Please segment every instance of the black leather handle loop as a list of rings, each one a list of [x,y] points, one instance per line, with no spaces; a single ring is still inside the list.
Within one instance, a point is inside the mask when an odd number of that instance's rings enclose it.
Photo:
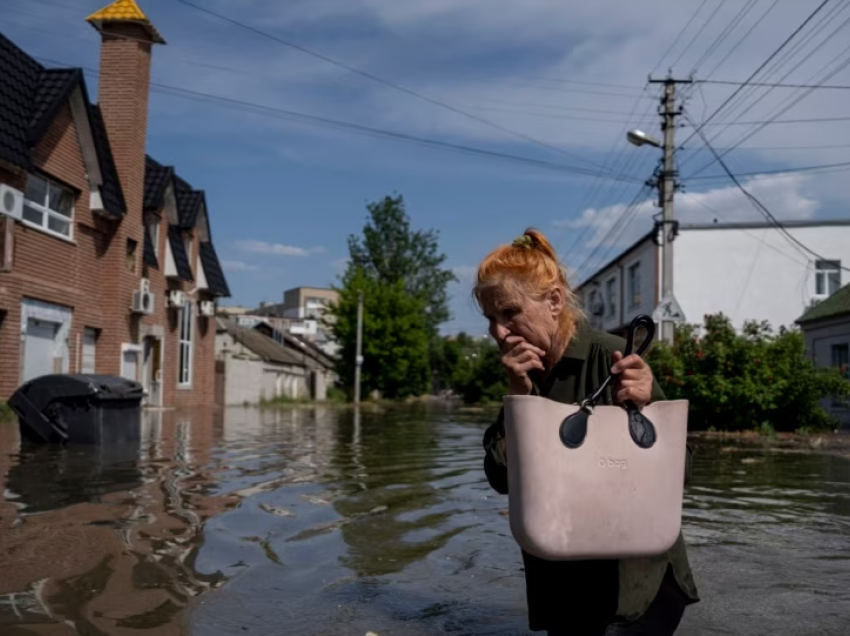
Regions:
[[[615,376],[610,374],[597,390],[588,398],[581,402],[579,411],[565,418],[559,429],[559,435],[562,443],[568,448],[575,449],[582,445],[587,433],[589,417],[600,398]],[[623,405],[628,413],[628,423],[631,436],[634,442],[641,448],[650,448],[656,442],[656,433],[654,425],[638,410],[635,404],[628,402]],[[641,357],[651,343],[655,333],[655,323],[651,317],[642,313],[633,319],[629,327],[625,348],[623,352],[624,357],[632,354],[633,350],[635,334],[639,327],[644,327],[647,334],[635,353]]]

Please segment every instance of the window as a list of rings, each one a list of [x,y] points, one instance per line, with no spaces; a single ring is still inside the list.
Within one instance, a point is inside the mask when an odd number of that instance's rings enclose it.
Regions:
[[[850,345],[846,343],[832,346],[832,366],[840,369],[844,373],[845,378],[850,379],[850,369],[847,368],[850,366]]]
[[[594,316],[600,316],[604,313],[604,308],[601,301],[600,296],[595,289],[590,291],[588,298],[588,306],[587,308],[590,314]]]
[[[138,245],[136,240],[128,238],[126,244],[125,259],[127,270],[132,273],[136,273],[136,266],[137,258],[136,254]]]
[[[65,189],[54,183],[31,173],[28,177],[23,213],[23,219],[27,224],[37,227],[42,230],[66,238],[72,238],[72,226],[74,199],[74,195]]]
[[[192,256],[193,238],[190,234],[185,234],[183,239],[184,243],[184,248],[187,258],[187,262],[191,269],[192,260]]]
[[[157,258],[159,257],[159,244],[160,222],[160,218],[154,214],[148,216],[147,229],[154,253]]]
[[[815,294],[818,296],[828,297],[835,293],[841,286],[841,266],[840,261],[830,260],[817,260],[815,263]]]
[[[635,263],[628,268],[628,295],[631,307],[638,306],[641,302],[641,290],[640,267],[640,263]]]
[[[142,351],[141,346],[136,344],[122,344],[121,369],[121,376],[134,381],[139,381],[140,358]]]
[[[608,317],[614,316],[616,312],[616,307],[617,303],[616,296],[617,289],[616,288],[616,280],[612,278],[606,281],[606,312]]]
[[[96,343],[98,335],[98,330],[88,327],[84,329],[82,346],[80,372],[86,374],[92,374],[96,373]]]
[[[179,353],[178,386],[186,387],[191,386],[192,379],[193,329],[193,303],[187,299],[180,311],[179,336]]]

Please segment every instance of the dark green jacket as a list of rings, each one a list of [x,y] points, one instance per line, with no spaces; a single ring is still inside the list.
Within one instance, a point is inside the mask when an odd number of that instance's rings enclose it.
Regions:
[[[666,554],[651,558],[557,562],[542,560],[523,551],[530,630],[575,628],[618,621],[632,621],[641,616],[655,597],[669,564],[682,591],[691,603],[699,600],[689,563],[682,534],[675,544]],[[575,404],[595,391],[610,373],[613,362],[613,351],[624,351],[625,339],[593,330],[584,322],[579,324],[576,336],[562,358],[550,374],[545,385],[535,388],[536,394],[564,403]],[[503,410],[496,421],[486,430],[484,438],[485,455],[484,470],[490,485],[501,494],[509,493],[506,460],[498,444],[504,435]],[[656,380],[654,384],[652,401],[667,399]],[[613,395],[609,386],[599,404],[613,404]],[[686,470],[686,485],[691,478],[691,451],[688,447]]]

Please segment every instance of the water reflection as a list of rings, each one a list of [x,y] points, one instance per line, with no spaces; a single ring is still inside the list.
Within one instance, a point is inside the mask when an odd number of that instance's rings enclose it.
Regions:
[[[114,634],[126,629],[156,629],[158,634],[180,634],[178,617],[190,599],[224,581],[219,574],[201,575],[192,566],[202,539],[201,530],[205,520],[235,504],[234,497],[211,497],[198,488],[210,478],[205,469],[211,449],[218,444],[222,425],[211,413],[195,420],[170,421],[174,414],[146,413],[140,445],[133,448],[24,448],[12,457],[6,476],[4,501],[0,507],[0,551],[4,576],[0,578],[0,627],[5,635],[14,628],[20,633]],[[7,463],[15,429],[5,425],[1,427],[0,447]],[[21,612],[20,599],[26,599],[26,611]],[[19,631],[27,624],[29,632]]]
[[[525,634],[524,584],[519,556],[505,517],[507,500],[489,490],[481,470],[481,433],[491,414],[422,406],[350,409],[319,406],[283,410],[231,409],[224,412],[147,412],[138,449],[19,449],[16,428],[0,424],[0,633],[4,635],[131,634],[143,629],[155,634],[363,634],[370,630],[395,636],[427,634]],[[814,454],[769,453],[713,441],[698,445],[693,484],[685,501],[685,529],[703,602],[688,612],[683,634],[845,634],[850,614],[850,461]]]

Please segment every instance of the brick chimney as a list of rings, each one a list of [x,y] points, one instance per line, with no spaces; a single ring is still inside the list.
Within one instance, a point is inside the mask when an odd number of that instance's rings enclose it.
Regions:
[[[145,156],[148,115],[152,44],[165,44],[164,40],[134,0],[118,0],[89,16],[87,20],[102,36],[98,98],[127,207],[127,220],[131,227],[141,226],[144,195]]]

